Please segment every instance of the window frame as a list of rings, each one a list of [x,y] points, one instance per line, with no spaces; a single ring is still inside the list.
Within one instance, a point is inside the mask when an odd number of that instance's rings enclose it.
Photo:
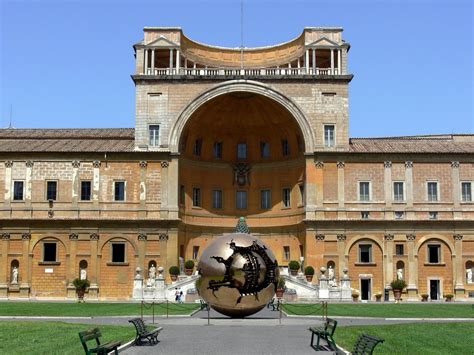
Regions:
[[[372,185],[371,181],[367,180],[359,180],[357,185],[358,201],[366,203],[367,202],[371,202],[372,200]],[[367,200],[363,199],[361,199],[361,184],[365,184],[366,182],[368,185],[368,198]]]
[[[214,159],[221,160],[223,157],[223,142],[221,141],[215,141],[213,147],[213,155]]]
[[[442,252],[441,247],[442,249],[441,243],[428,243],[427,246],[427,263],[430,264],[434,265],[443,264],[442,256]],[[430,247],[437,247],[438,249],[437,258],[438,256],[438,261],[436,262],[432,262],[431,259]]]
[[[46,240],[42,241],[42,253],[41,264],[47,264],[54,265],[59,264],[58,257],[58,242],[54,240]],[[55,260],[45,260],[46,248],[46,244],[55,245]]]
[[[185,185],[180,184],[179,199],[179,203],[181,206],[185,206],[185,194],[186,196],[185,189]]]
[[[197,260],[199,257],[199,252],[200,246],[196,245],[193,245],[192,254],[192,258],[193,260]]]
[[[222,210],[223,208],[224,203],[223,202],[223,189],[221,188],[216,188],[212,190],[212,208],[215,209]],[[216,201],[215,196],[215,192],[220,192],[220,198],[219,203],[220,201],[220,207],[215,204]]]
[[[336,125],[334,124],[324,124],[323,127],[323,142],[324,148],[334,148],[336,145]],[[332,127],[332,136],[333,134],[332,141],[332,146],[331,143],[330,145],[331,141],[330,139],[326,139],[326,128],[330,128],[328,127]]]
[[[290,261],[291,259],[291,250],[290,246],[286,245],[284,245],[283,248],[283,260],[286,261]]]
[[[289,140],[285,138],[281,140],[282,155],[283,157],[287,157],[291,155],[290,145]]]
[[[291,208],[291,188],[289,187],[283,187],[281,191],[282,191],[282,196],[281,200],[282,204],[282,209],[287,209]],[[288,189],[288,204],[285,203],[285,191],[287,191]]]
[[[405,251],[404,244],[400,243],[396,243],[398,244],[395,244],[395,255],[398,256],[403,256],[405,255]],[[403,253],[399,253],[399,249],[401,246],[401,252]]]
[[[406,212],[404,211],[394,211],[394,219],[397,220],[405,219],[406,215]],[[397,216],[397,213],[401,214],[399,215],[401,216]]]
[[[472,189],[472,185],[473,185],[472,181],[461,181],[460,184],[460,194],[461,202],[464,203],[468,203],[473,202]],[[464,195],[463,186],[465,184],[469,184],[469,199],[464,199]]]
[[[110,261],[107,265],[128,265],[127,254],[127,242],[123,241],[114,241],[110,242]],[[114,261],[114,246],[116,246],[117,245],[123,245],[123,261]]]
[[[91,202],[92,200],[92,180],[81,180],[80,183],[80,201],[83,202]],[[89,190],[89,199],[83,199],[83,183],[86,183],[87,181],[90,185]]]
[[[236,193],[235,197],[236,199],[236,203],[235,205],[237,210],[247,210],[248,208],[248,191],[246,190],[237,190]],[[245,196],[245,206],[241,207],[239,207],[239,195]]]
[[[360,265],[361,264],[372,264],[373,262],[373,245],[369,243],[360,243],[358,246],[358,250],[359,252],[358,254],[359,258],[358,257]],[[369,261],[362,261],[362,247],[368,247],[368,251]]]
[[[25,200],[25,189],[26,187],[25,180],[17,179],[19,180],[13,180],[12,183],[12,193],[11,198],[13,202],[24,202]],[[16,183],[20,183],[22,184],[21,195],[21,199],[19,199],[15,198],[15,185]]]
[[[440,202],[441,199],[440,194],[440,185],[439,181],[435,180],[429,180],[427,181],[426,182],[426,201],[435,203],[436,202]],[[431,183],[432,185],[433,183],[436,184],[436,199],[434,200],[430,199],[429,187]]]
[[[46,180],[45,183],[45,200],[48,201],[52,200],[53,201],[57,201],[58,199],[58,184],[59,186],[58,180]],[[49,198],[48,194],[49,192],[48,187],[50,183],[55,183],[55,198]]]
[[[160,124],[149,124],[148,127],[148,145],[152,147],[159,147],[160,143],[160,134],[161,129]],[[156,128],[157,126],[157,129],[152,129],[152,127]],[[158,134],[155,133],[157,130]],[[153,135],[152,137],[152,133],[153,131]]]
[[[270,146],[269,142],[265,141],[260,141],[260,157],[263,159],[269,159],[271,154],[270,151]],[[268,154],[265,154],[266,153]]]
[[[237,159],[240,160],[247,160],[248,158],[248,147],[247,142],[243,141],[241,141],[237,143]],[[245,152],[245,156],[241,156],[241,152]],[[243,148],[241,150],[241,147],[245,147]]]
[[[263,210],[271,210],[272,206],[272,196],[271,189],[261,189],[260,192],[260,209]],[[268,192],[268,207],[265,207],[263,201],[264,203],[263,195],[264,197],[264,192]]]
[[[406,186],[405,181],[393,181],[392,185],[392,198],[393,202],[398,203],[402,203],[406,201],[406,192],[405,190]],[[397,199],[396,197],[395,188],[396,184],[402,184],[402,199]]]
[[[193,156],[197,157],[201,157],[202,153],[203,139],[201,138],[196,138],[194,142],[193,149]]]
[[[114,202],[125,202],[126,200],[126,192],[127,184],[125,180],[114,180],[113,187],[114,185]],[[116,192],[116,188],[117,183],[123,183],[123,199],[117,199]]]
[[[202,197],[201,188],[199,187],[193,187],[192,198],[192,207],[195,208],[201,208],[202,206]],[[197,200],[198,204],[195,203]]]

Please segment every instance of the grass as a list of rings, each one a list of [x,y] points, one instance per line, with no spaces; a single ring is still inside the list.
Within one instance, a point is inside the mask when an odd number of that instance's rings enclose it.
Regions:
[[[75,317],[80,316],[87,317],[110,316],[130,316],[135,315],[137,316],[141,314],[141,303],[87,303],[43,302],[15,302],[9,301],[0,303],[0,316],[64,316]],[[168,315],[188,315],[200,307],[196,304],[184,304],[168,303]],[[167,315],[167,303],[155,304],[155,315]],[[148,315],[152,315],[152,308],[144,309],[144,314]]]
[[[390,318],[474,318],[474,307],[469,304],[436,304],[432,303],[426,304],[392,304],[328,304],[328,316],[335,316],[373,317]],[[321,304],[284,304],[283,309],[287,314],[296,315],[322,315],[322,309]]]
[[[0,354],[79,354],[84,353],[78,334],[81,331],[87,330],[95,327],[94,325],[86,324],[71,324],[59,322],[14,322],[6,321],[1,323],[0,340]],[[123,344],[133,339],[135,335],[135,328],[132,326],[117,326],[99,325],[102,335],[101,342],[105,342],[113,340],[120,340]],[[89,344],[92,346],[95,342],[93,341]]]
[[[444,354],[465,354],[472,353],[474,341],[474,323],[423,323],[368,326],[360,326],[338,327],[335,332],[335,339],[337,344],[350,351],[361,333],[377,336],[385,340],[385,342],[376,346],[374,353],[379,354],[421,354],[425,355]]]

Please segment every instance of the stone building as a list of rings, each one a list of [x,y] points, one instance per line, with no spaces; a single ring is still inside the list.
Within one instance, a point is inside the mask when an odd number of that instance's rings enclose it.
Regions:
[[[471,188],[474,180],[474,135],[449,135],[373,138],[349,138],[349,111],[348,88],[353,76],[348,70],[350,44],[342,39],[342,28],[306,28],[298,38],[273,46],[240,50],[205,45],[187,38],[179,28],[144,28],[144,39],[135,45],[136,68],[132,78],[136,88],[136,129],[4,129],[0,131],[0,184],[5,190],[0,196],[0,298],[75,298],[72,282],[83,270],[90,282],[89,299],[130,299],[135,267],[178,265],[178,258],[198,260],[209,241],[233,229],[239,216],[245,216],[252,232],[272,249],[282,267],[304,256],[304,265],[334,267],[336,279],[347,266],[353,287],[359,290],[362,299],[374,299],[375,294],[384,292],[392,280],[400,276],[408,282],[407,299],[418,300],[425,292],[433,299],[442,299],[447,293],[462,301],[474,296],[472,274],[474,259],[474,208]]]

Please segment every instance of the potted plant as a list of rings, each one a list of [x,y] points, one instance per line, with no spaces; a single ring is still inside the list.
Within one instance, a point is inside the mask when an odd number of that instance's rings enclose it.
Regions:
[[[314,268],[311,266],[306,266],[304,272],[305,276],[308,282],[312,282],[313,277],[315,272]]]
[[[300,264],[299,262],[295,260],[291,260],[288,265],[290,272],[290,273],[292,276],[296,276],[300,268]]]
[[[403,279],[399,279],[392,281],[391,284],[390,284],[393,291],[396,303],[400,303],[399,302],[401,298],[401,294],[403,290],[407,285],[405,281]]]
[[[375,294],[376,302],[381,302],[382,294],[381,292],[378,292]]]
[[[429,295],[427,294],[421,294],[422,300],[422,302],[427,302],[428,300]]]
[[[73,280],[73,284],[76,290],[76,292],[78,296],[78,301],[80,302],[84,302],[84,296],[86,289],[90,286],[90,282],[86,279],[83,279],[77,278]]]
[[[193,260],[187,260],[185,263],[185,271],[186,275],[191,276],[193,271],[194,267],[195,264]]]
[[[359,294],[359,293],[355,291],[352,293],[352,297],[354,302],[358,302]]]
[[[282,298],[285,290],[285,281],[283,277],[281,275],[277,280],[276,293],[277,298]]]
[[[170,276],[172,281],[176,281],[180,272],[179,267],[177,266],[171,266],[169,269]]]
[[[452,300],[454,297],[454,295],[452,294],[447,294],[445,295],[446,301],[447,302],[452,302]]]

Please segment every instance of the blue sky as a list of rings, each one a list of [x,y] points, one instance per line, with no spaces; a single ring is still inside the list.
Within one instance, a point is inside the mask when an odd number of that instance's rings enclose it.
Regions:
[[[181,26],[189,38],[209,44],[236,47],[240,45],[240,1],[148,1],[94,0],[70,1],[0,0],[0,89],[0,127],[8,126],[11,103],[13,107],[13,125],[18,128],[33,127],[49,128],[78,127],[133,127],[135,106],[134,87],[130,77],[134,69],[133,44],[142,39],[144,26]],[[344,39],[352,44],[349,54],[349,69],[355,76],[350,86],[350,136],[358,137],[451,133],[474,133],[473,98],[473,8],[471,0],[407,0],[255,1],[245,0],[244,5],[244,43],[247,47],[269,45],[287,41],[299,35],[305,26],[344,26]]]

